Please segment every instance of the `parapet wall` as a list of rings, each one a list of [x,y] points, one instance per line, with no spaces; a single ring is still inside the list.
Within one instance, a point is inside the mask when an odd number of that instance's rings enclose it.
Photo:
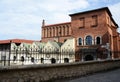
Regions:
[[[4,67],[0,67],[0,82],[38,82],[45,81],[53,79],[63,78],[67,77],[80,76],[85,75],[87,74],[96,72],[106,70],[120,67],[120,59],[115,59],[117,60],[110,60],[96,61],[82,62],[72,63],[60,64],[44,65],[34,65],[20,66]]]

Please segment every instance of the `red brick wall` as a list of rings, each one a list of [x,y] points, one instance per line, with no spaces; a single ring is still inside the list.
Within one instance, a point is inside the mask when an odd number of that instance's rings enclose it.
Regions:
[[[88,35],[91,35],[94,40],[95,38],[95,37],[99,36],[103,36],[103,39],[104,37],[107,38],[102,40],[103,43],[109,42],[105,40],[107,39],[108,41],[107,37],[108,38],[107,34],[108,35],[106,24],[106,22],[105,11],[97,11],[99,12],[94,12],[83,14],[72,16],[71,21],[72,21],[71,24],[72,34],[76,39],[77,41],[77,38],[81,37],[82,39],[86,39],[84,38]],[[91,26],[92,22],[92,16],[93,16],[96,15],[98,16],[98,23],[96,27],[93,27]],[[81,18],[84,17],[85,19],[85,26],[82,28],[79,27],[79,22],[80,18]],[[76,45],[77,47],[77,44]]]
[[[48,37],[44,37],[42,36],[42,40],[43,42],[47,42],[49,40],[54,40],[58,41],[58,36],[59,36],[59,42],[64,42],[64,40],[70,38],[70,37],[74,37],[75,39],[75,47],[76,51],[80,50],[81,47],[97,48],[101,46],[102,45],[106,45],[106,43],[110,43],[110,49],[113,51],[120,51],[120,47],[118,46],[118,42],[120,45],[120,41],[118,41],[118,34],[116,30],[117,29],[112,19],[111,15],[107,9],[101,9],[101,10],[86,12],[88,13],[82,13],[71,15],[70,14],[71,18],[71,23],[57,24],[44,27],[45,28],[50,28],[57,27],[58,29],[59,30],[55,30],[55,35],[54,37],[52,36],[51,38],[49,35],[49,30],[48,33]],[[85,45],[85,39],[87,35],[88,37],[88,35],[92,36],[93,41],[92,46],[89,46]],[[96,37],[101,37],[101,43],[100,45],[96,45],[95,43],[96,41]],[[78,38],[82,38],[83,42],[84,41],[82,46],[79,46],[78,45]],[[65,28],[66,30],[63,29],[64,26],[67,27],[66,25],[70,26],[69,27],[69,34],[66,34],[68,30],[66,29],[68,28]],[[56,33],[60,31],[60,28],[62,28],[62,32],[61,36],[58,35],[56,35]],[[80,55],[78,55],[80,54],[76,55],[76,59],[81,59]],[[96,17],[97,20],[94,21],[93,17]],[[118,55],[113,55],[113,57],[118,57]],[[82,22],[80,21],[84,20],[84,22]],[[63,35],[63,31],[65,31],[64,33]],[[92,25],[95,24],[94,26]],[[96,21],[96,25],[95,23]],[[41,34],[43,35],[45,34]],[[42,29],[43,31],[43,28]]]
[[[70,35],[68,36],[60,37],[56,37],[46,38],[42,38],[42,42],[48,42],[49,40],[52,41],[60,42],[65,43],[63,42],[71,37]]]
[[[93,45],[95,45],[97,44],[94,44],[95,42],[95,37],[100,36],[102,37],[102,44],[100,45],[105,45],[106,43],[110,43],[110,49],[113,51],[118,51],[118,45],[116,44],[118,40],[116,40],[118,39],[112,36],[115,36],[117,34],[116,27],[111,25],[112,26],[108,25],[108,22],[107,17],[109,17],[109,21],[113,22],[110,19],[110,17],[106,10],[101,10],[99,11],[94,11],[82,14],[72,15],[71,18],[72,23],[71,21],[72,36],[75,37],[76,41],[75,40],[76,44],[75,42],[76,47],[76,51],[78,51],[80,49],[80,45],[79,47],[77,42],[79,37],[80,38],[81,38],[85,40],[85,38],[87,35],[91,35],[93,39],[94,42],[93,42]],[[97,16],[97,26],[94,26],[93,28],[92,23],[92,16]],[[85,22],[84,23],[84,27],[80,27],[80,19],[83,18],[84,18]],[[77,59],[81,58],[79,54],[77,54],[76,56],[76,60]],[[119,56],[115,54],[112,56],[117,57]],[[81,47],[86,47],[85,42],[84,45]],[[89,47],[93,47],[92,46],[89,46]],[[98,47],[100,46],[99,44]],[[93,46],[94,47],[95,47],[97,46]]]
[[[45,25],[47,26],[42,27],[42,41],[45,42],[50,41],[48,40],[54,41],[55,40],[60,42],[64,42],[64,40],[70,38],[71,36],[71,23],[69,22],[65,23],[64,23],[49,25]]]

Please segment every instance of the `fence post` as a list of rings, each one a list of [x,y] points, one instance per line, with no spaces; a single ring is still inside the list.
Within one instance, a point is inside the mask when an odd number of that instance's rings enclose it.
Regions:
[[[11,50],[11,45],[12,41],[10,39],[9,51],[8,63],[8,66],[10,66],[10,62]]]

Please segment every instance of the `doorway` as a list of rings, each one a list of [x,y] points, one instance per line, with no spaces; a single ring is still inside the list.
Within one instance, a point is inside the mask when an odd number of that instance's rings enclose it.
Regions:
[[[94,57],[91,55],[86,55],[84,59],[85,61],[89,61],[94,60]]]

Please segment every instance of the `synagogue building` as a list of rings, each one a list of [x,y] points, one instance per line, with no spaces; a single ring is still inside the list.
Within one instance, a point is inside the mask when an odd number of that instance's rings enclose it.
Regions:
[[[115,22],[110,11],[108,7],[103,7],[105,8],[100,8],[98,9],[81,12],[76,13],[68,15],[71,17],[71,22],[60,23],[58,24],[46,25],[44,20],[43,19],[42,28],[42,42],[53,41],[64,43],[67,39],[74,38],[75,38],[75,43],[72,44],[75,44],[75,50],[76,52],[75,57],[76,61],[85,60],[91,60],[99,58],[116,58],[120,57],[120,55],[116,52],[119,52],[120,50],[120,35],[117,31],[118,27],[117,23]]]

